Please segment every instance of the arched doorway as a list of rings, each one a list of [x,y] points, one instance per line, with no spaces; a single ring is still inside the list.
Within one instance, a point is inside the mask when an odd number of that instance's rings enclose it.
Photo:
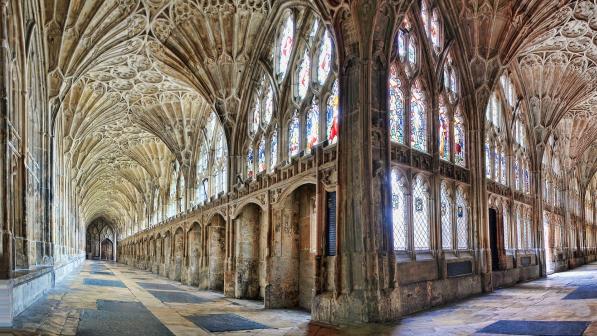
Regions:
[[[103,218],[97,218],[88,225],[86,231],[86,258],[94,260],[109,260],[115,261],[116,259],[115,250],[116,252],[115,244],[117,241],[116,231],[114,229],[112,224]],[[107,259],[106,255],[110,257]]]
[[[101,245],[100,260],[104,260],[109,261],[113,260],[113,243],[108,237],[101,242]]]

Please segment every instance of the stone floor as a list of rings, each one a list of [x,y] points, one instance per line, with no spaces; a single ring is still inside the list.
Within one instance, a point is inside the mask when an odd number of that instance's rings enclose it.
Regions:
[[[149,273],[118,264],[98,262],[86,262],[80,271],[76,272],[17,318],[14,330],[0,330],[0,335],[95,335],[99,336],[144,335],[208,335],[211,331],[220,335],[309,335],[313,336],[346,335],[501,335],[509,334],[530,335],[597,335],[597,262],[568,272],[555,274],[545,279],[526,283],[404,318],[399,323],[335,328],[309,323],[309,313],[298,310],[264,310],[261,302],[226,298],[220,293],[198,290]]]

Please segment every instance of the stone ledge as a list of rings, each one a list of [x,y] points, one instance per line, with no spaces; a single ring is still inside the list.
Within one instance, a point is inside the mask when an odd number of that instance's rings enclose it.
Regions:
[[[0,327],[11,327],[13,318],[17,316],[37,300],[50,289],[54,287],[57,282],[59,282],[77,267],[85,260],[84,253],[79,256],[72,258],[69,262],[39,269],[17,277],[0,281]]]

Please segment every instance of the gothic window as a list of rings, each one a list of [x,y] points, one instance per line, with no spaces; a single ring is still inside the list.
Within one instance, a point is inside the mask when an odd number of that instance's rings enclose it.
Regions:
[[[421,19],[425,32],[431,43],[434,51],[438,54],[441,50],[441,29],[440,14],[437,8],[431,9],[426,1],[426,0],[421,1]]]
[[[271,138],[270,147],[270,170],[273,171],[277,163],[277,156],[278,138],[277,131],[273,131]]]
[[[327,136],[327,140],[332,144],[337,142],[338,134],[338,122],[339,100],[339,96],[338,81],[335,79],[330,96],[328,97],[326,111]]]
[[[505,250],[510,249],[510,226],[509,222],[510,220],[509,216],[510,216],[509,212],[509,208],[508,204],[504,204],[503,211],[503,226],[504,242],[504,246]]]
[[[318,62],[317,73],[317,78],[320,85],[323,85],[329,76],[330,72],[332,68],[332,43],[330,35],[328,31],[326,30],[322,39],[321,44],[319,50]]]
[[[485,168],[486,176],[487,178],[491,178],[492,174],[492,170],[491,151],[490,145],[488,141],[487,139],[484,145]]]
[[[262,105],[264,111],[263,116],[263,127],[267,127],[271,121],[273,113],[273,91],[270,85],[266,83],[265,88],[266,92],[265,97],[265,99]],[[265,85],[265,81],[264,79],[264,83]]]
[[[291,56],[294,44],[294,22],[291,14],[286,19],[281,29],[281,32],[277,43],[278,47],[277,57],[276,61],[277,65],[276,67],[278,71],[278,78],[281,79],[284,77],[287,71]]]
[[[520,209],[519,205],[518,207],[517,205],[515,214],[517,234],[517,248],[519,249],[523,249],[524,234],[523,229],[522,218]]]
[[[514,186],[516,190],[520,190],[521,189],[520,178],[520,167],[519,158],[517,157],[514,161],[514,167],[513,165],[514,175]]]
[[[169,218],[176,215],[176,200],[177,202],[176,194],[178,182],[178,162],[173,164],[172,173],[170,176],[170,186],[168,196],[168,210],[166,216]]]
[[[445,250],[451,250],[453,247],[453,224],[452,219],[453,211],[453,207],[451,191],[446,181],[441,181],[440,196],[441,197],[440,204],[441,221],[442,237],[442,248]]]
[[[261,121],[260,115],[261,111],[261,106],[259,98],[258,98],[254,100],[256,101],[255,102],[253,110],[252,117],[250,121],[250,135],[252,135],[256,134],[259,128]]]
[[[311,79],[311,60],[308,49],[305,49],[304,53],[302,57],[302,61],[298,69],[296,83],[296,94],[299,102],[303,100],[306,96],[310,85]]]
[[[426,179],[420,175],[415,178],[413,189],[413,226],[414,246],[415,250],[430,250],[430,215],[429,211],[430,205],[429,206],[430,198],[429,185]]]
[[[293,157],[299,154],[299,120],[296,114],[291,118],[288,128],[288,149],[289,157]]]
[[[461,250],[469,248],[468,241],[469,243],[469,211],[468,196],[466,192],[463,187],[459,186],[456,192],[456,210],[457,232],[457,248]]]
[[[399,170],[393,169],[391,174],[392,188],[392,215],[393,227],[394,249],[397,250],[407,250],[408,242],[407,210],[406,199],[407,187],[406,180]]]
[[[410,133],[411,147],[418,150],[425,152],[427,151],[427,111],[425,95],[421,83],[417,81],[411,91],[411,98],[410,107],[411,111],[410,116],[411,129]]]
[[[454,117],[454,160],[457,165],[464,167],[466,166],[466,148],[465,133],[464,120],[459,106],[456,110]]]
[[[217,195],[220,193],[227,191],[227,182],[228,152],[225,134],[223,129],[218,121],[218,126],[215,133],[215,156],[212,170],[213,170],[212,178],[213,182],[213,195]]]
[[[439,135],[438,133],[440,159],[448,161],[450,160],[450,126],[448,112],[447,107],[444,102],[443,97],[440,97],[439,102]]]
[[[395,142],[400,143],[404,143],[404,100],[402,91],[401,82],[398,76],[398,70],[396,65],[392,64],[390,67],[389,84],[388,98],[390,131],[390,139]]]
[[[201,148],[199,152],[199,159],[197,163],[196,170],[196,176],[195,199],[195,205],[206,200],[208,196],[207,191],[204,184],[204,180],[208,180],[209,173],[208,168],[209,156],[208,143],[204,140],[201,145]]]
[[[313,101],[310,109],[307,113],[306,122],[306,149],[311,150],[313,146],[318,143],[319,121],[319,106],[317,102]]]
[[[507,171],[506,156],[504,152],[504,149],[502,148],[499,155],[500,165],[500,182],[505,185],[507,184],[506,175],[507,177]]]
[[[254,158],[253,149],[251,148],[249,148],[247,152],[247,178],[249,178],[249,179],[254,177]]]
[[[258,153],[257,152],[258,158],[258,172],[262,172],[266,170],[266,152],[265,148],[266,144],[265,139],[262,135],[261,141],[259,142]]]

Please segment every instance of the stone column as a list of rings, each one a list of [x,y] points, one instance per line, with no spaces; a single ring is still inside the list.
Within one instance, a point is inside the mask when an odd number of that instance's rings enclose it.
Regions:
[[[340,97],[339,138],[338,147],[337,226],[337,250],[334,293],[324,293],[314,297],[312,315],[313,320],[335,323],[359,323],[396,320],[400,317],[401,304],[395,271],[396,264],[392,246],[391,194],[390,185],[390,141],[388,131],[387,100],[387,75],[393,28],[396,21],[393,5],[380,1],[361,0],[350,3],[350,11],[337,13],[336,32],[338,43]]]
[[[0,150],[0,162],[2,165],[0,169],[0,194],[2,198],[0,205],[0,217],[2,221],[0,224],[0,279],[7,279],[13,268],[13,259],[11,255],[13,240],[9,223],[7,216],[8,195],[6,195],[7,171],[8,153],[7,146],[6,121],[8,110],[8,101],[7,82],[10,80],[9,75],[10,74],[8,61],[10,58],[10,51],[8,48],[8,29],[7,0],[1,0],[0,5],[0,60],[2,63],[0,67],[0,139],[2,146]],[[0,308],[0,324],[3,320],[2,308]],[[2,297],[2,288],[0,288],[0,297]]]

